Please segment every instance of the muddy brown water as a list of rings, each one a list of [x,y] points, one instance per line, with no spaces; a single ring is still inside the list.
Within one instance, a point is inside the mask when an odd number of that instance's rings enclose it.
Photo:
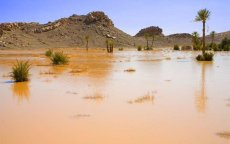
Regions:
[[[134,50],[117,51],[113,54],[106,54],[106,51],[100,50],[90,50],[88,53],[80,49],[68,49],[68,54],[70,58],[70,65],[62,66],[52,66],[49,60],[43,55],[44,49],[37,50],[4,50],[0,51],[0,144],[119,144],[230,144],[230,139],[226,136],[230,130],[230,109],[228,105],[230,97],[230,53],[226,52],[216,53],[214,62],[198,62],[193,58],[199,53],[195,52],[174,52],[170,50],[163,50],[148,52],[138,52]],[[12,83],[12,79],[8,76],[12,66],[16,60],[25,60],[29,59],[32,64],[32,68],[30,72],[30,81],[22,83]],[[125,70],[134,69],[135,71],[129,72]]]

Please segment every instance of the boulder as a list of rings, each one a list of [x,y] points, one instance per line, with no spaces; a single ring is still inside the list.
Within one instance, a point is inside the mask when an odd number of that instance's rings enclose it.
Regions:
[[[116,37],[114,36],[109,35],[111,34],[106,34],[106,37],[109,38],[116,39]]]

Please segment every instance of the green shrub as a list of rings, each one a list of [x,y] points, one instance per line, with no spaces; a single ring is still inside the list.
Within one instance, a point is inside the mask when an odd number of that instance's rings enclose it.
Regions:
[[[174,45],[174,50],[180,50],[179,46],[178,45]]]
[[[47,57],[51,57],[53,55],[53,51],[54,50],[50,49],[46,51],[45,54]]]
[[[230,46],[230,39],[226,38],[224,38],[219,45],[219,48],[222,50],[228,50],[227,46]]]
[[[147,47],[143,50],[153,50],[153,48],[149,47]]]
[[[211,43],[209,44],[207,44],[205,48],[205,50],[212,50],[212,45],[214,44]]]
[[[199,55],[195,58],[199,61],[212,61],[213,59],[214,54],[210,52],[210,53],[207,52],[203,55]]]
[[[212,43],[208,45],[208,49],[210,50],[217,51],[221,51],[221,50],[218,45],[219,44],[213,43]]]
[[[117,50],[122,51],[123,51],[123,48],[120,48]]]
[[[209,43],[211,44],[207,44],[206,49],[207,50],[212,50],[217,51],[222,50],[218,48],[220,47],[215,43]]]
[[[28,81],[29,79],[29,72],[31,65],[30,66],[29,61],[24,62],[22,61],[17,61],[17,62],[12,68],[11,76],[14,80],[16,82],[21,82]]]
[[[66,56],[68,55],[66,55],[62,52],[56,52],[52,54],[50,58],[53,64],[56,65],[67,64],[69,62],[69,58]]]
[[[142,51],[142,46],[140,44],[137,49],[138,51]]]
[[[224,51],[230,51],[230,45],[225,45],[223,48]]]

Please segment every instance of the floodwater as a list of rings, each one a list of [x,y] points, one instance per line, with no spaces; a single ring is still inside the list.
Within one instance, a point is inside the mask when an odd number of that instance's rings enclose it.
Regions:
[[[145,52],[138,52],[135,50],[115,51],[114,54],[108,54],[102,50],[91,50],[87,53],[85,50],[75,49],[68,49],[68,54],[70,58],[70,65],[62,66],[52,66],[49,60],[44,55],[45,49],[37,50],[0,50],[0,144],[230,144],[230,53],[225,52],[216,54],[213,62],[198,62],[193,58],[199,53],[195,52],[175,52],[166,49],[157,51]],[[17,60],[30,60],[32,67],[30,74],[30,81],[22,83],[13,83],[9,75],[12,66]],[[131,69],[133,71],[125,71]]]

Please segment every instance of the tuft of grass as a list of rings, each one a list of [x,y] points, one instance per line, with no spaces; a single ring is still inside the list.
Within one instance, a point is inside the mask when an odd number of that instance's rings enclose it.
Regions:
[[[69,59],[67,55],[62,52],[56,52],[52,54],[50,58],[52,62],[54,65],[58,65],[67,64],[69,61]]]
[[[138,104],[139,102],[139,104],[149,102],[153,103],[154,101],[154,95],[151,93],[147,93],[147,94],[134,100],[128,101],[129,104],[134,104],[134,103]]]
[[[210,53],[207,52],[203,55],[199,55],[195,58],[199,61],[212,61],[213,59],[214,54],[210,52]]]
[[[46,51],[45,54],[47,57],[51,57],[53,55],[53,51],[54,50],[50,49]]]
[[[135,72],[136,70],[132,68],[130,68],[123,71],[127,72]]]
[[[21,82],[28,81],[29,79],[29,71],[31,67],[30,63],[28,62],[30,61],[17,61],[17,62],[12,68],[11,76],[14,80],[16,82]]]
[[[153,48],[149,47],[147,47],[143,50],[150,51],[148,50],[153,50]]]
[[[180,50],[179,46],[178,45],[174,45],[174,50]]]

